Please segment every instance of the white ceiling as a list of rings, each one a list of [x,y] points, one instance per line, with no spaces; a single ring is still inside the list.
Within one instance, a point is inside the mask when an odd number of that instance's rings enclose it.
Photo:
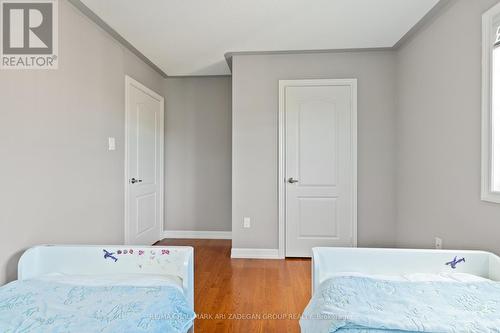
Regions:
[[[226,52],[308,50],[391,47],[417,23],[439,0],[147,0],[80,0],[168,75],[219,75],[231,73],[223,57]]]

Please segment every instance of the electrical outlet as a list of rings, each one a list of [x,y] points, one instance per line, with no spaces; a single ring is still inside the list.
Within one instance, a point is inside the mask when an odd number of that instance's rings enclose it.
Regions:
[[[438,249],[442,249],[442,239],[438,237],[435,237],[435,248]]]
[[[243,222],[243,227],[246,228],[250,228],[251,226],[251,221],[250,217],[244,217]]]

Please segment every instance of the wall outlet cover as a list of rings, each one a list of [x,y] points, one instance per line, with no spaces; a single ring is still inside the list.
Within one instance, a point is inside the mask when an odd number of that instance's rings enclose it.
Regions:
[[[442,246],[443,242],[441,238],[437,237],[435,237],[435,248],[438,249],[442,249]]]

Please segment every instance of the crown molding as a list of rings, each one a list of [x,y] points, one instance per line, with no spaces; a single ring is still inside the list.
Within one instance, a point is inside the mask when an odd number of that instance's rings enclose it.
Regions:
[[[429,25],[450,7],[455,3],[451,0],[439,0],[433,8],[429,11],[404,35],[391,47],[367,48],[328,49],[312,50],[291,50],[269,51],[245,51],[225,52],[224,57],[232,73],[232,60],[233,56],[248,55],[271,55],[294,54],[308,54],[331,53],[359,52],[396,51],[413,39],[419,32]],[[97,15],[80,0],[68,0],[71,4],[125,47],[148,65],[164,78],[177,77],[181,78],[198,77],[218,77],[231,76],[226,74],[220,75],[181,75],[169,76],[157,66],[148,58]]]
[[[71,4],[83,14],[106,32],[113,38],[138,57],[145,63],[149,66],[164,78],[169,76],[164,72],[142,53],[103,20],[81,1],[79,0],[68,0]]]

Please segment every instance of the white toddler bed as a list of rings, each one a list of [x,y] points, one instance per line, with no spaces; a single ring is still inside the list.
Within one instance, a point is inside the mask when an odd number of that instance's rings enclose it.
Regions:
[[[146,247],[110,245],[106,246],[44,245],[28,249],[22,256],[18,265],[18,280],[0,288],[0,331],[5,332],[91,332],[185,332],[193,330],[194,312],[194,285],[193,248],[172,246],[166,247]]]
[[[364,332],[500,332],[500,262],[500,258],[492,253],[478,251],[348,248],[314,248],[312,260],[312,282],[313,296],[301,319],[302,333]]]

